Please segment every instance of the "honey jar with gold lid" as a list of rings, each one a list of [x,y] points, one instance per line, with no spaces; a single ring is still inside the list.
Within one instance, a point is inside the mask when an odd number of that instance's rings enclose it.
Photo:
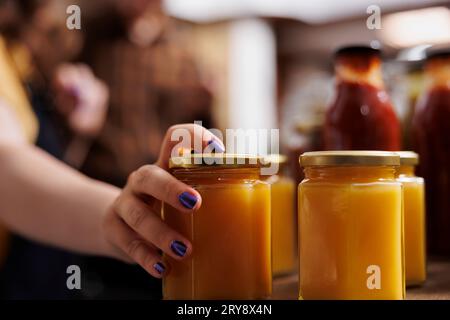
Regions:
[[[263,299],[270,296],[272,287],[271,254],[271,205],[270,185],[261,178],[261,169],[265,162],[259,156],[230,154],[194,154],[170,159],[170,172],[178,179],[196,189],[202,197],[202,206],[192,214],[181,213],[168,205],[163,204],[163,219],[171,227],[184,235],[192,242],[193,248],[192,256],[180,261],[165,257],[170,265],[170,272],[163,280],[163,298],[168,299]]]
[[[424,179],[415,175],[415,168],[419,163],[419,157],[417,153],[409,151],[398,152],[400,159],[400,166],[397,170],[397,180],[402,183],[403,187],[404,211],[404,226],[405,248],[405,277],[407,286],[416,286],[422,284],[426,279],[426,259],[425,214],[424,183]]]
[[[396,171],[400,163],[399,155],[393,152],[375,151],[326,151],[322,152],[308,152],[300,156],[300,164],[304,168],[305,178],[299,185],[298,195],[299,233],[299,299],[403,299],[405,294],[404,283],[402,198],[402,184],[396,180]]]
[[[297,223],[295,205],[296,185],[293,179],[288,174],[287,169],[287,156],[276,154],[266,158],[269,162],[278,164],[278,168],[277,173],[271,176],[267,181],[271,186],[271,195],[272,249],[272,272],[274,276],[282,276],[290,274],[295,271],[297,264],[297,227]]]

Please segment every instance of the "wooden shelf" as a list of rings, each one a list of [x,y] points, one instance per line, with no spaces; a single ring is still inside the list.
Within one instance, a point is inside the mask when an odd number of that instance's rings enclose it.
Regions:
[[[419,299],[424,300],[450,300],[450,260],[431,259],[428,264],[428,271],[427,275],[428,279],[423,286],[412,288],[407,288],[407,299],[411,300],[415,300]],[[275,279],[273,285],[273,294],[272,299],[277,300],[293,300],[297,299],[298,291],[298,279],[297,275],[293,275]]]

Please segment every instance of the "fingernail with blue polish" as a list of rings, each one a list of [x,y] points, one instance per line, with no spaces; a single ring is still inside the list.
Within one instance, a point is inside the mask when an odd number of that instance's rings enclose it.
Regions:
[[[189,209],[193,209],[198,201],[197,197],[194,195],[188,192],[184,192],[179,195],[179,200],[183,206]]]
[[[171,247],[172,251],[178,256],[182,257],[185,256],[187,249],[187,248],[182,242],[175,240],[173,242],[172,240]]]
[[[165,267],[161,262],[157,262],[157,263],[153,265],[154,269],[160,274],[163,274],[164,273],[166,268]]]
[[[214,152],[221,153],[225,152],[225,150],[223,146],[215,140],[213,139],[208,142],[208,145],[211,145],[214,151]]]

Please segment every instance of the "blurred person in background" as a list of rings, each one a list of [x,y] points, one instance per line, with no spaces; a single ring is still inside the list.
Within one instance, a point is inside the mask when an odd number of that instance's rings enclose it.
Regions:
[[[106,86],[94,76],[87,66],[76,64],[64,64],[81,48],[79,35],[72,36],[65,32],[60,19],[54,19],[50,13],[51,1],[40,1],[26,0],[20,1],[2,0],[0,4],[0,67],[2,71],[0,75],[0,99],[18,114],[29,142],[33,142],[57,158],[76,166],[80,165],[89,147],[90,141],[97,135],[103,124],[106,113],[108,94]],[[67,290],[64,284],[65,275],[59,271],[71,264],[80,262],[79,257],[60,250],[31,242],[19,236],[9,236],[4,227],[0,233],[0,296],[6,298],[32,299],[63,298],[76,297],[74,293]],[[27,93],[31,103],[28,102]]]
[[[108,97],[108,92],[106,86],[96,78],[88,67],[82,64],[67,63],[79,55],[83,41],[81,33],[69,31],[66,27],[65,15],[61,15],[58,10],[62,10],[64,1],[40,0],[26,0],[18,1],[4,0],[3,8],[13,12],[15,18],[12,23],[5,24],[3,32],[7,41],[9,51],[21,80],[26,86],[31,97],[32,104],[41,122],[45,122],[44,129],[48,127],[58,130],[59,142],[54,136],[52,141],[48,141],[46,149],[77,167],[81,165],[84,159],[71,150],[81,146],[81,141],[89,145],[89,140],[95,137],[101,129],[105,120]]]
[[[211,94],[201,83],[193,60],[182,50],[175,25],[163,12],[160,1],[137,0],[127,1],[110,0],[90,1],[78,1],[82,11],[82,31],[70,31],[65,28],[65,1],[45,0],[27,0],[19,2],[4,0],[5,7],[17,12],[14,27],[4,31],[21,46],[16,46],[14,55],[22,59],[17,65],[22,68],[30,59],[33,72],[24,72],[27,83],[31,93],[33,106],[41,124],[38,145],[92,177],[120,186],[124,185],[129,174],[138,167],[156,160],[164,133],[172,124],[202,120],[204,126],[211,126],[210,115]],[[109,260],[88,259],[86,269],[87,284],[83,293],[85,298],[114,298],[124,296],[142,298],[159,298],[161,294],[161,283],[149,277],[142,269]],[[78,65],[63,65],[68,61],[86,62],[108,86],[111,94],[108,114],[102,102],[105,96],[101,84],[86,67]],[[78,107],[86,100],[91,107]],[[98,132],[98,138],[90,145]]]
[[[91,67],[96,75],[108,85],[111,96],[106,123],[89,154],[83,170],[90,175],[120,186],[124,184],[129,173],[137,167],[155,160],[164,134],[172,124],[202,120],[205,127],[211,127],[211,94],[201,82],[193,59],[182,47],[182,40],[175,23],[163,11],[161,0],[100,0],[92,4],[88,1],[81,1],[80,5],[84,16],[83,30],[85,38],[81,59]]]
[[[164,132],[172,125],[178,123],[191,123],[195,120],[201,120],[204,127],[212,127],[211,118],[211,94],[201,82],[193,60],[182,47],[180,36],[175,23],[163,12],[162,3],[158,0],[100,0],[100,1],[79,1],[83,16],[82,21],[82,29],[84,37],[84,45],[80,59],[94,70],[95,75],[106,82],[110,90],[110,100],[106,123],[90,151],[82,169],[88,176],[120,186],[124,185],[129,174],[138,167],[156,160]],[[131,267],[115,261],[93,258],[89,262],[91,290],[88,294],[93,298],[116,298],[126,293],[127,297],[150,298],[161,297],[161,284],[148,277],[140,268]]]

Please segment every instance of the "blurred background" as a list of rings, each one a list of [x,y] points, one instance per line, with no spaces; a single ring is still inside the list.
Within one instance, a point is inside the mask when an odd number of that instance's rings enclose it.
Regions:
[[[36,143],[44,149],[88,175],[122,187],[129,173],[141,165],[155,161],[163,135],[171,124],[201,120],[205,127],[224,128],[280,128],[280,149],[291,156],[291,166],[298,181],[301,177],[297,160],[300,153],[321,148],[321,131],[326,111],[334,95],[333,51],[344,45],[363,44],[381,48],[384,54],[384,80],[398,117],[402,124],[404,150],[410,147],[409,129],[416,99],[421,92],[423,80],[422,69],[425,49],[432,45],[450,45],[450,1],[434,0],[331,1],[261,0],[101,0],[97,1],[33,0],[0,0],[0,62],[10,65],[25,88],[29,102],[39,122],[39,132]],[[18,237],[12,237],[0,273],[0,293],[6,298],[160,298],[160,283],[137,268],[104,259],[77,256],[34,244]],[[65,267],[74,261],[81,265],[86,284],[81,293],[68,293],[65,289]],[[81,7],[81,30],[67,30],[67,6],[76,3]],[[374,4],[381,10],[381,28],[372,30],[367,27],[367,20],[373,12],[367,9]],[[12,81],[5,75],[0,75],[0,87]],[[8,95],[0,90],[2,99]]]

